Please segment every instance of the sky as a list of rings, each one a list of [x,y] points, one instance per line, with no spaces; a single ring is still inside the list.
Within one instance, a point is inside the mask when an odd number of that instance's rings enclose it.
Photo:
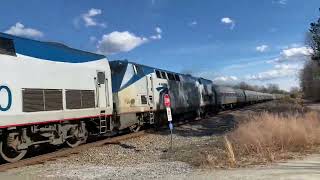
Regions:
[[[71,47],[106,55],[109,60],[127,59],[131,61],[172,71],[188,73],[210,79],[217,83],[232,84],[243,81],[256,85],[266,85],[270,83],[275,83],[285,90],[299,86],[298,73],[312,52],[305,43],[306,36],[310,23],[316,20],[319,16],[320,0],[187,0],[104,0],[84,0],[80,1],[66,0],[30,0],[26,1],[14,0],[2,0],[0,8],[0,31],[11,34],[44,41],[61,42]]]

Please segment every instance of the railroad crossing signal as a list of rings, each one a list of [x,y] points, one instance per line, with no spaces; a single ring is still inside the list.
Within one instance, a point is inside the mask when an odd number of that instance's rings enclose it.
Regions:
[[[170,107],[171,106],[170,97],[168,94],[165,94],[164,97],[164,104],[166,107]]]
[[[166,106],[167,118],[169,123],[170,135],[171,139],[170,137],[170,148],[172,151],[172,137],[173,129],[172,118],[171,107],[170,96],[167,94],[165,94],[164,97],[164,105]]]
[[[170,123],[172,120],[172,115],[170,105],[171,107],[170,96],[167,94],[165,94],[164,97],[164,105],[166,106],[167,118]]]

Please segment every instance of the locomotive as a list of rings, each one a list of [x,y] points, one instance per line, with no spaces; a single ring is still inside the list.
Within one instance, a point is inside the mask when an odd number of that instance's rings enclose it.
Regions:
[[[106,56],[74,49],[60,43],[36,41],[3,33],[0,33],[0,151],[1,158],[8,162],[14,162],[23,158],[31,147],[35,147],[45,144],[58,145],[65,144],[70,147],[74,147],[86,142],[88,136],[97,136],[113,134],[121,130],[128,129],[132,131],[137,131],[146,124],[158,126],[165,118],[165,108],[163,104],[163,96],[169,93],[171,100],[171,106],[173,115],[193,113],[201,116],[209,112],[216,112],[221,109],[230,108],[235,106],[260,102],[281,97],[275,95],[218,86],[211,81],[206,79],[169,71],[139,64],[125,60],[108,61]]]

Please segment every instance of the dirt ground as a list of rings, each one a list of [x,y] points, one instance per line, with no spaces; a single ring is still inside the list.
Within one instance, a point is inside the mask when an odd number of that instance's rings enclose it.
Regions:
[[[235,126],[237,121],[260,108],[252,106],[232,111],[228,111],[201,121],[194,121],[181,125],[175,127],[173,138],[173,150],[170,149],[170,136],[168,130],[157,132],[135,139],[127,140],[117,144],[111,144],[99,147],[92,148],[80,153],[41,164],[15,169],[0,173],[0,179],[106,179],[320,179],[320,155],[310,155],[303,159],[294,160],[265,166],[233,169],[221,169],[218,163],[215,169],[202,169],[200,164],[197,161],[193,162],[187,158],[196,159],[201,155],[196,152],[200,149],[205,149],[205,147],[220,143],[219,138],[223,133]],[[212,154],[224,152],[221,146],[217,146]],[[320,107],[314,104],[313,107]]]
[[[172,176],[167,179],[212,179],[227,180],[231,179],[240,180],[316,180],[320,179],[320,155],[319,154],[315,155],[311,155],[302,159],[296,160],[291,160],[287,162],[273,164],[268,166],[255,167],[249,168],[242,168],[238,169],[222,170],[204,171],[191,173],[186,178],[182,176]]]

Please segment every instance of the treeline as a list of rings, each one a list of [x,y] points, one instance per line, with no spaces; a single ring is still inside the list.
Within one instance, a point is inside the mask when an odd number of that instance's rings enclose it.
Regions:
[[[307,99],[315,101],[320,101],[320,18],[315,22],[311,23],[310,26],[309,31],[307,35],[307,44],[313,51],[313,53],[309,61],[306,62],[303,69],[302,70],[300,76],[300,85],[304,95],[304,98]]]
[[[320,67],[318,62],[309,60],[305,65],[301,72],[300,77],[300,82],[301,86],[304,96],[305,99],[307,99],[315,101],[320,101]]]
[[[288,94],[288,92],[281,90],[277,84],[269,84],[265,86],[252,85],[248,84],[245,82],[240,82],[240,83],[233,86],[234,88],[238,88],[246,90],[256,91],[265,93],[278,94]]]

